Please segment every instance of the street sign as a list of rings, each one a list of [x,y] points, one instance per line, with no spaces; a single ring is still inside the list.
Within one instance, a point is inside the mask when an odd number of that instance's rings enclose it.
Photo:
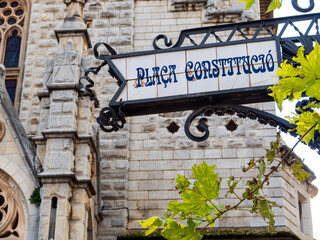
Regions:
[[[242,105],[244,104],[273,101],[267,89],[279,79],[275,77],[279,63],[285,60],[296,65],[292,59],[296,54],[300,46],[304,46],[306,55],[312,51],[315,41],[320,42],[319,24],[320,13],[239,23],[182,30],[175,45],[164,35],[158,35],[153,42],[154,50],[117,55],[114,49],[106,43],[97,43],[94,48],[96,58],[103,61],[99,66],[88,69],[79,82],[79,96],[88,94],[98,107],[98,101],[92,89],[94,83],[89,74],[98,74],[101,68],[108,64],[111,76],[117,79],[119,88],[107,107],[102,108],[97,121],[105,132],[119,131],[125,125],[125,117],[133,116],[190,110],[194,110],[187,119],[185,125],[185,133],[191,140],[202,141],[208,138],[209,134],[208,127],[205,123],[207,117],[213,114],[219,115],[234,114],[241,118],[255,119],[261,123],[279,127],[283,132],[289,132],[293,137],[297,135],[294,125],[272,114]],[[199,128],[205,134],[196,137],[189,129],[191,122],[202,116],[198,123]],[[320,148],[320,141],[309,142],[311,148]],[[295,0],[292,5],[301,12],[309,9],[301,9]],[[111,54],[102,54],[100,50],[103,46]],[[291,37],[286,36],[286,31],[297,32]],[[159,40],[163,40],[163,48],[158,46]],[[312,0],[309,7],[312,8]],[[81,81],[86,79],[87,83]],[[197,39],[198,43],[193,38]]]
[[[116,109],[123,106],[122,110],[125,116],[135,116],[139,115],[189,110],[193,110],[209,103],[220,104],[246,104],[260,102],[273,101],[268,94],[268,87],[272,85],[277,81],[276,73],[281,58],[279,38],[273,36],[260,39],[240,41],[220,42],[196,46],[190,46],[166,49],[161,49],[117,55],[117,54],[105,55],[101,56],[109,66],[112,74],[118,81],[120,87],[110,102],[109,107]],[[96,45],[96,52],[100,46],[106,44]]]
[[[141,52],[134,55],[120,55],[110,56],[109,60],[111,69],[115,72],[119,71],[123,86],[115,95],[115,103],[128,103],[137,100],[144,100],[163,101],[167,97],[184,98],[196,98],[200,95],[214,96],[217,92],[230,94],[234,90],[238,91],[244,88],[248,91],[248,88],[262,87],[266,90],[269,86],[274,84],[277,80],[276,73],[278,67],[279,57],[279,44],[277,45],[276,40],[261,41],[223,46],[217,46],[197,48],[188,48],[176,51],[169,51],[157,53]],[[262,95],[257,97],[256,101],[265,101],[265,96]],[[246,99],[240,99],[241,103],[245,103]]]

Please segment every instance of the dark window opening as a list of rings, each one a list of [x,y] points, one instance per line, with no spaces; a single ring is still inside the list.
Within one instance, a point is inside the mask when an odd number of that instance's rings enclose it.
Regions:
[[[17,80],[6,80],[5,83],[7,91],[12,102],[14,105],[15,99],[16,90],[17,84]]]
[[[260,19],[268,19],[273,18],[273,11],[270,11],[272,12],[266,13],[266,12],[270,3],[271,3],[271,0],[260,0]]]
[[[50,216],[49,235],[48,239],[51,240],[55,239],[54,238],[55,232],[56,221],[57,207],[58,199],[57,197],[53,197],[51,200],[51,207]]]
[[[16,35],[18,35],[18,31],[14,30],[13,33],[13,35],[7,39],[5,54],[4,64],[6,68],[14,67],[18,67],[19,65],[20,50],[21,42],[21,38]]]
[[[20,4],[17,2],[12,2],[11,5],[12,7],[16,7]]]

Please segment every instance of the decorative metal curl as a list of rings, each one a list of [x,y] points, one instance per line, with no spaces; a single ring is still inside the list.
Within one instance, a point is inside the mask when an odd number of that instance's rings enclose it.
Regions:
[[[172,46],[172,42],[171,38],[169,41],[166,35],[162,34],[154,38],[153,43],[153,48],[156,50],[162,49],[157,45],[157,41],[161,39],[164,39],[164,43],[166,47],[168,47]]]
[[[93,90],[92,89],[94,86],[94,82],[89,76],[90,72],[96,75],[100,72],[101,68],[108,64],[107,63],[106,58],[109,54],[105,55],[106,54],[99,54],[98,49],[101,45],[105,47],[112,55],[116,55],[117,54],[115,50],[111,47],[108,44],[99,42],[95,45],[94,50],[94,54],[96,59],[103,60],[103,62],[97,67],[93,67],[86,70],[84,76],[82,76],[79,80],[79,85],[77,89],[78,93],[81,98],[86,95],[89,95],[91,101],[94,101],[95,107],[99,107],[99,102],[95,95]],[[114,73],[109,68],[109,72],[114,78]],[[86,80],[87,84],[82,83],[81,79],[82,80]]]
[[[292,5],[294,8],[296,10],[300,12],[311,12],[309,11],[313,10],[314,6],[314,0],[309,0],[309,7],[305,8],[301,8],[298,3],[298,0],[292,0]]]
[[[125,118],[125,116],[121,110],[121,109],[118,110],[118,114],[113,108],[109,107],[104,107],[106,108],[101,109],[99,117],[97,118],[97,122],[98,122],[102,130],[106,132],[111,132],[115,131],[115,132],[124,127],[124,125],[126,122],[124,116]]]
[[[253,120],[257,120],[261,124],[266,125],[268,124],[274,127],[279,127],[280,131],[287,133],[295,137],[299,136],[298,135],[295,129],[296,125],[295,124],[291,124],[287,121],[279,117],[269,113],[259,110],[248,107],[242,106],[219,105],[215,106],[206,106],[198,109],[191,113],[187,119],[184,126],[185,132],[188,138],[194,141],[199,142],[206,140],[209,136],[209,131],[208,127],[206,123],[208,118],[205,118],[214,114],[219,116],[228,115],[232,115],[236,114],[240,118],[248,118]],[[191,133],[190,128],[191,125],[194,120],[201,115],[206,116],[201,118],[200,118],[197,129],[204,133],[203,136],[198,137]],[[320,155],[320,135],[318,131],[315,131],[315,140],[309,142],[308,146],[312,149],[317,149]]]

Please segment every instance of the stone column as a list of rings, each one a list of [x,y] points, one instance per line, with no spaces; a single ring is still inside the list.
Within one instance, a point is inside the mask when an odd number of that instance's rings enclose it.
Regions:
[[[44,171],[39,176],[43,184],[41,191],[40,224],[39,239],[48,239],[52,237],[59,240],[70,239],[86,239],[88,225],[89,213],[93,213],[93,195],[95,195],[94,178],[95,144],[93,138],[93,108],[89,98],[79,99],[77,91],[78,81],[81,75],[82,63],[82,58],[91,46],[87,31],[84,27],[83,14],[83,8],[87,0],[64,0],[69,10],[61,29],[55,31],[59,45],[54,59],[48,60],[46,68],[44,87],[38,94],[41,100],[40,127],[38,134],[34,139],[37,144],[38,155],[42,159]],[[55,207],[54,200],[57,199]]]

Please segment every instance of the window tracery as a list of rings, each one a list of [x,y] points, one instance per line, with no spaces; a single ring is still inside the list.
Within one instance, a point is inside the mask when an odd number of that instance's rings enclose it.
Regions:
[[[0,178],[0,239],[23,239],[24,227],[24,217],[22,205],[17,195],[11,186],[6,182]]]
[[[21,69],[24,56],[23,52],[20,50],[24,50],[24,46],[26,41],[26,31],[25,27],[27,22],[28,16],[27,12],[28,8],[26,1],[20,0],[0,0],[0,62],[4,64],[7,70],[7,77],[6,86],[10,96],[13,102],[18,94],[16,90],[19,85],[21,81],[21,76],[22,71]]]

